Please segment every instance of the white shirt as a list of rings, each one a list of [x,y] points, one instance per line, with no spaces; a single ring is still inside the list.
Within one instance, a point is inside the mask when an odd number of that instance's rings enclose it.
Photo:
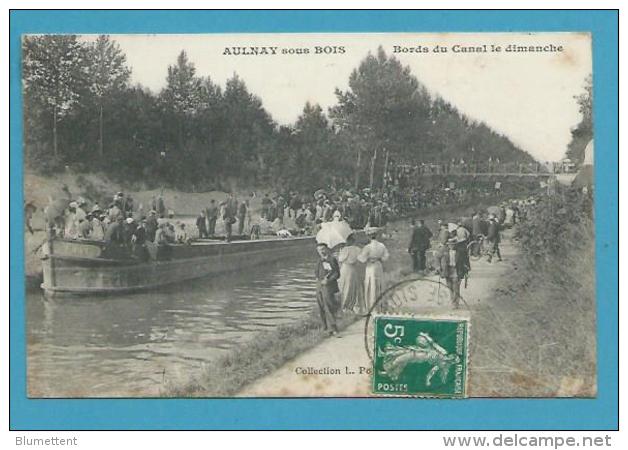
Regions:
[[[386,261],[389,257],[389,253],[387,249],[384,244],[376,240],[371,240],[370,243],[365,246],[358,257],[358,260],[363,263],[370,263],[380,261]]]

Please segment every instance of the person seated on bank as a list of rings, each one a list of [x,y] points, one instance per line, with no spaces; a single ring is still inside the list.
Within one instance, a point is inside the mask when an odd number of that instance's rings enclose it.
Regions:
[[[292,237],[292,233],[287,229],[286,228],[282,228],[276,233],[278,237],[283,238],[287,238]]]
[[[92,218],[91,213],[88,213],[84,219],[80,219],[78,225],[78,235],[79,239],[91,239],[90,235],[92,230],[91,225]]]
[[[305,208],[305,205],[301,205],[299,209],[294,212],[295,214],[295,223],[298,228],[303,229],[306,227],[307,212]]]
[[[175,232],[175,238],[177,243],[182,244],[189,244],[192,242],[191,241],[187,233],[185,226],[185,224],[181,222],[179,222],[177,228]]]

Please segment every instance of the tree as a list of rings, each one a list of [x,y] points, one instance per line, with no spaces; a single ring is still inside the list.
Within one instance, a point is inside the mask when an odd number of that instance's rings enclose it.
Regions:
[[[103,114],[105,99],[115,91],[121,90],[125,88],[130,76],[130,70],[126,65],[126,57],[122,52],[119,46],[115,41],[111,41],[108,35],[100,35],[95,42],[88,47],[88,51],[89,63],[88,67],[89,73],[89,90],[95,98],[98,110],[99,138],[99,153],[101,157],[104,155],[104,145]]]
[[[258,169],[266,170],[266,156],[273,151],[272,146],[274,142],[275,124],[269,114],[264,108],[260,99],[256,96],[250,93],[244,81],[235,73],[226,83],[222,101],[225,129],[221,149],[224,153],[225,168],[230,174],[238,173],[242,174],[245,167],[255,165]]]
[[[52,118],[52,133],[53,151],[55,158],[59,156],[58,145],[58,134],[57,130],[60,119],[67,115],[73,106],[79,99],[78,93],[81,83],[84,83],[86,67],[84,46],[78,42],[76,35],[47,35],[45,36],[26,36],[23,40],[23,77],[24,89],[29,97],[35,99],[48,110]]]
[[[328,121],[319,105],[306,102],[303,111],[295,123],[293,149],[290,156],[289,172],[291,176],[290,182],[292,186],[301,185],[310,189],[329,184],[340,168],[337,164],[334,137]]]
[[[361,160],[363,149],[371,154],[370,175],[370,185],[374,185],[374,177],[378,159],[384,158],[383,173],[387,170],[386,165],[390,155],[401,157],[408,154],[427,126],[430,110],[430,98],[426,90],[411,73],[409,67],[405,67],[394,57],[388,57],[380,46],[376,56],[369,54],[350,75],[348,92],[336,91],[338,104],[330,110],[330,115],[339,129],[348,131],[356,137],[357,159]],[[356,179],[358,179],[360,167],[356,167]]]
[[[201,79],[195,76],[196,70],[194,64],[189,61],[185,51],[181,51],[177,59],[176,64],[168,67],[167,78],[167,85],[161,93],[161,100],[166,110],[172,113],[177,124],[177,128],[178,144],[181,150],[185,150],[186,138],[186,132],[185,125],[187,119],[194,116],[198,111],[201,106],[202,92],[202,86]]]
[[[584,151],[587,144],[593,137],[593,101],[592,94],[593,88],[591,75],[586,77],[584,85],[584,92],[574,97],[579,107],[579,112],[583,115],[580,123],[571,131],[572,137],[567,149],[566,156],[576,163],[582,163],[584,159]]]

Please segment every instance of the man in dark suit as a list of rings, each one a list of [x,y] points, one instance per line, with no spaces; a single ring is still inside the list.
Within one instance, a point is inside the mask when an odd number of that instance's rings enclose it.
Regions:
[[[317,301],[323,325],[325,329],[331,335],[338,335],[338,330],[335,315],[338,309],[336,295],[339,291],[337,279],[338,280],[340,276],[340,271],[338,262],[326,244],[317,244],[317,251],[320,257],[316,268],[317,290]]]
[[[239,236],[243,235],[245,225],[245,221],[247,216],[248,209],[247,202],[243,201],[239,203],[237,212],[238,228],[238,234]]]
[[[408,252],[412,257],[414,273],[425,270],[426,266],[426,252],[430,247],[430,240],[432,236],[432,232],[425,225],[423,220],[419,220],[416,224],[413,218],[411,223],[413,228],[411,239],[408,250]]]
[[[488,226],[487,239],[489,243],[489,251],[488,262],[492,262],[492,258],[497,253],[498,261],[502,261],[501,252],[500,254],[499,244],[501,240],[500,231],[500,224],[493,213],[489,217],[489,222]]]
[[[196,224],[198,232],[199,238],[208,238],[209,236],[207,232],[206,223],[206,215],[205,211],[201,211],[199,215],[196,219]]]
[[[206,208],[207,226],[207,233],[210,238],[215,235],[216,224],[218,216],[218,207],[214,199],[211,199],[210,206]]]

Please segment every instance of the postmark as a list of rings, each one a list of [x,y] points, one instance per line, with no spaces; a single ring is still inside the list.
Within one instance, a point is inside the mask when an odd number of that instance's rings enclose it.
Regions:
[[[436,275],[427,277],[409,278],[388,287],[377,299],[371,307],[366,317],[364,328],[364,342],[365,350],[370,360],[374,359],[373,339],[374,333],[374,319],[378,316],[419,316],[424,318],[455,319],[460,317],[467,318],[469,306],[461,293],[459,297],[463,309],[453,309],[452,303],[455,293]]]
[[[377,395],[400,396],[417,396],[455,398],[466,397],[468,358],[469,322],[466,318],[444,319],[395,316],[380,316],[374,318],[374,346],[372,392]]]

